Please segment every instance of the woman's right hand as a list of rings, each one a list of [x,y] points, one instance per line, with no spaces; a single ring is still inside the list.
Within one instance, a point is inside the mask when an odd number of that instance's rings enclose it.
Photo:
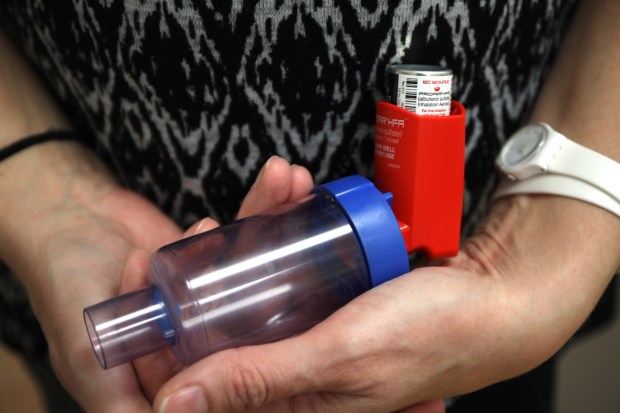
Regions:
[[[98,159],[87,149],[78,143],[66,141],[58,142],[51,141],[27,148],[0,162],[0,260],[7,263],[26,287],[34,310],[48,342],[53,366],[62,383],[82,406],[90,412],[148,412],[152,409],[130,364],[107,372],[100,367],[90,345],[82,317],[84,307],[117,295],[121,287],[121,273],[129,257],[147,256],[158,247],[179,238],[182,231],[150,203],[137,195],[121,188]],[[0,149],[23,137],[53,129],[67,129],[71,127],[37,78],[1,29],[0,32]]]
[[[0,256],[13,270],[27,288],[32,305],[48,342],[53,367],[61,382],[80,404],[89,412],[151,411],[150,402],[144,395],[131,365],[103,371],[94,355],[84,325],[82,312],[85,307],[116,296],[121,288],[121,274],[129,257],[147,256],[157,248],[180,237],[180,229],[148,201],[118,186],[99,162],[88,150],[73,142],[51,142],[30,148],[0,163],[0,197],[3,201],[0,223]]]

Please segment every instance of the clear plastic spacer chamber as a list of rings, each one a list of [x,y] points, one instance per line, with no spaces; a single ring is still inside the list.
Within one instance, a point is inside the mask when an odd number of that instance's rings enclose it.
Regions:
[[[389,207],[390,196],[382,194],[365,178],[353,176],[316,188],[313,193],[301,201],[285,205],[271,212],[241,220],[163,247],[151,257],[149,276],[152,285],[142,290],[123,295],[86,308],[84,314],[87,330],[96,355],[102,367],[109,368],[169,347],[181,362],[190,364],[208,355],[225,349],[271,342],[291,336],[311,328],[352,299],[377,284],[408,271],[408,259],[399,227]]]

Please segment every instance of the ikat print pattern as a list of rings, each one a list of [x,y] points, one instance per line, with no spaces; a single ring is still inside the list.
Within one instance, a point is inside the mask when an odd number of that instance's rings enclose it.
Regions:
[[[392,62],[443,64],[455,70],[454,96],[468,108],[466,218],[481,214],[477,207],[494,186],[492,159],[507,134],[514,129],[530,109],[573,5],[570,0],[507,1],[411,0],[390,1],[364,0],[237,0],[233,1],[177,0],[144,1],[134,0],[7,0],[0,7],[6,25],[42,71],[76,123],[89,134],[100,153],[109,160],[126,185],[145,194],[184,225],[207,214],[228,221],[265,160],[274,153],[310,168],[318,182],[354,173],[371,174],[375,101],[382,98],[386,66]]]

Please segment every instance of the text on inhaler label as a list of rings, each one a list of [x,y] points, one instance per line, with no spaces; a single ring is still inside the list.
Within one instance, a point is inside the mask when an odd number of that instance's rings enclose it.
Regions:
[[[404,108],[409,111],[421,116],[450,116],[452,79],[452,75],[440,76],[422,76],[399,74],[398,76],[396,92],[396,105]]]
[[[399,144],[403,136],[403,130],[405,126],[405,119],[395,118],[389,118],[384,116],[376,115],[376,130],[375,151],[374,149],[375,156],[393,161],[388,163],[388,167],[396,169],[400,169],[400,164],[396,155],[396,148]]]

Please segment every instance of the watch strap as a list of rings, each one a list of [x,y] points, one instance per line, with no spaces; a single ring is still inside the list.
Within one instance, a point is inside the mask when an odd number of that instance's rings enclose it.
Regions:
[[[539,175],[523,180],[514,181],[504,178],[501,182],[493,198],[494,200],[508,195],[525,194],[549,194],[556,195],[578,199],[603,208],[620,217],[620,202],[609,194],[590,184],[578,179],[564,175],[548,174]]]
[[[551,133],[557,133],[561,138],[559,146],[556,154],[549,164],[548,172],[569,176],[588,184],[593,185],[613,198],[620,204],[620,163],[597,152],[575,142],[556,132],[551,129]]]

